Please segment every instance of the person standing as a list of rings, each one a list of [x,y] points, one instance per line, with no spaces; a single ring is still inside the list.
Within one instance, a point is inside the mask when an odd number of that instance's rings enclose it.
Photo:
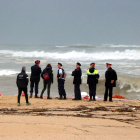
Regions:
[[[73,82],[74,86],[74,88],[75,98],[71,100],[81,100],[81,93],[80,88],[81,80],[82,72],[80,66],[81,68],[81,65],[78,61],[76,64],[76,69],[72,72],[72,76],[74,76]]]
[[[90,66],[90,67],[87,71],[87,84],[89,85],[89,89],[90,101],[92,101],[92,97],[93,97],[93,101],[96,101],[95,97],[96,95],[96,87],[98,83],[99,76],[98,71],[99,70],[95,69],[95,63],[91,63]]]
[[[104,101],[107,101],[108,95],[108,90],[109,92],[109,101],[112,102],[113,87],[116,87],[117,76],[116,71],[111,68],[111,65],[113,64],[107,63],[106,62],[107,71],[105,73],[105,80],[106,78],[105,84],[105,88]]]
[[[58,89],[60,98],[57,98],[61,100],[63,99],[66,100],[66,93],[64,87],[66,75],[67,75],[64,70],[61,63],[58,63],[58,71],[57,75],[58,85]]]
[[[22,67],[22,69],[21,73],[18,74],[17,77],[16,83],[18,88],[18,106],[20,106],[20,97],[22,93],[22,90],[24,92],[26,101],[26,105],[31,105],[31,103],[29,103],[28,99],[27,88],[29,80],[28,79],[28,75],[26,73],[26,67]]]
[[[53,99],[51,98],[50,97],[50,92],[51,84],[53,84],[53,72],[51,64],[48,64],[44,70],[43,71],[41,75],[42,79],[43,79],[44,87],[41,93],[40,98],[43,99],[43,96],[44,92],[46,89],[47,87],[47,97],[48,95],[47,99]]]
[[[31,81],[30,88],[30,98],[32,98],[33,90],[35,84],[35,98],[40,98],[36,95],[38,95],[38,89],[40,78],[41,71],[41,67],[38,65],[40,65],[40,61],[38,60],[36,60],[35,63],[35,65],[31,67],[31,72],[30,83]]]

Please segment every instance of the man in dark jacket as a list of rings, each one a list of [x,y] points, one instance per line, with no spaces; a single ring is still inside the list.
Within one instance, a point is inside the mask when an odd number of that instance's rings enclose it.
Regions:
[[[115,71],[115,69],[114,71],[111,67],[112,64],[107,63],[106,66],[107,66],[107,70],[105,74],[105,80],[106,78],[105,85],[106,89],[105,90],[104,101],[107,101],[108,95],[108,90],[109,92],[109,101],[112,102],[112,95],[113,87],[116,87],[117,75]]]
[[[44,92],[46,89],[47,87],[47,95],[48,95],[47,99],[53,99],[51,98],[50,97],[50,92],[51,84],[53,84],[53,72],[50,64],[47,65],[47,66],[43,71],[41,75],[42,78],[44,83],[44,87],[41,93],[40,98],[43,99],[43,96]],[[47,76],[47,80],[44,79],[45,74],[47,74],[48,78]],[[51,67],[48,67],[49,66]]]
[[[96,86],[98,83],[99,75],[97,69],[95,69],[95,63],[91,63],[90,66],[90,67],[87,71],[87,77],[88,75],[87,80],[87,84],[89,85],[89,89],[90,101],[92,101],[92,97],[93,97],[93,101],[97,100],[95,99],[96,93]]]
[[[80,66],[82,65],[78,62],[77,61],[76,68],[72,73],[72,77],[73,75],[74,77],[73,83],[75,87],[74,86],[75,98],[72,100],[81,100],[81,93],[80,88],[81,80],[82,72]]]
[[[20,97],[22,93],[22,90],[24,92],[26,101],[26,105],[30,105],[31,103],[28,102],[27,85],[28,87],[28,75],[26,73],[26,68],[24,67],[22,67],[22,69],[21,73],[18,74],[17,77],[16,83],[18,88],[18,106],[20,106]]]
[[[40,98],[36,95],[38,95],[38,89],[40,78],[41,71],[41,67],[38,65],[40,65],[40,61],[38,60],[36,60],[35,63],[35,65],[31,67],[31,72],[30,83],[31,81],[30,87],[30,91],[31,95],[30,93],[30,98],[32,98],[33,90],[35,84],[35,98]]]

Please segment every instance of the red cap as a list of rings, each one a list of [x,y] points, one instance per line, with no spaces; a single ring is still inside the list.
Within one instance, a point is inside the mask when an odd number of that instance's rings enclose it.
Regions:
[[[113,64],[107,63],[106,64],[106,65],[110,65],[111,66]]]

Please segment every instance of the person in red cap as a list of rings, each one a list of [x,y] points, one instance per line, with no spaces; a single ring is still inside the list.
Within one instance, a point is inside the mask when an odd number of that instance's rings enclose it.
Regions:
[[[33,90],[35,84],[35,98],[40,98],[36,95],[38,95],[38,87],[40,79],[41,69],[42,68],[38,65],[40,65],[40,61],[38,60],[36,60],[35,63],[35,65],[31,67],[31,72],[30,83],[31,81],[30,86],[30,98],[32,98]]]
[[[105,73],[105,80],[106,78],[105,84],[105,88],[104,101],[107,101],[108,95],[108,90],[109,92],[109,101],[112,102],[113,87],[116,87],[117,75],[115,70],[111,68],[111,65],[113,64],[107,63],[106,62],[107,71]]]
[[[73,85],[74,83],[74,88],[75,98],[71,100],[81,100],[81,93],[80,88],[81,80],[82,72],[80,67],[81,65],[78,61],[76,64],[76,69],[72,72],[72,76],[74,76]]]

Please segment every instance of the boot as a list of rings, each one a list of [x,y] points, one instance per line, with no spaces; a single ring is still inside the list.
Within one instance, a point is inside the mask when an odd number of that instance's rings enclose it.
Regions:
[[[66,100],[67,99],[65,94],[64,96],[64,100]]]
[[[39,98],[37,95],[37,93],[35,93],[35,98]]]
[[[43,99],[43,93],[41,93],[40,98]]]
[[[93,101],[96,101],[95,97],[93,97]]]
[[[62,100],[63,99],[61,94],[60,98],[57,99]]]

